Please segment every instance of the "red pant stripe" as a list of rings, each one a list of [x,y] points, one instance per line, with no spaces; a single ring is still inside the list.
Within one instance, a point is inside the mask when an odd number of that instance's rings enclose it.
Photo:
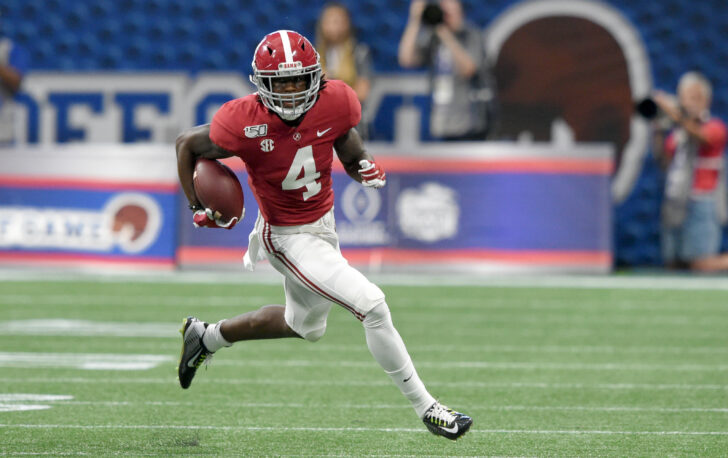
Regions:
[[[267,252],[273,254],[272,243],[270,247],[268,244],[269,242],[268,237],[269,239],[269,233],[268,231],[270,230],[268,222],[264,222],[263,231],[263,243],[265,248]]]
[[[303,283],[309,287],[314,292],[331,301],[340,305],[350,311],[355,317],[361,321],[363,321],[365,317],[364,315],[358,312],[351,306],[336,298],[329,294],[302,273],[296,266],[296,265],[287,258],[284,253],[275,249],[270,238],[270,231],[264,233],[268,242],[272,248],[271,253],[275,255],[278,260],[286,267]]]

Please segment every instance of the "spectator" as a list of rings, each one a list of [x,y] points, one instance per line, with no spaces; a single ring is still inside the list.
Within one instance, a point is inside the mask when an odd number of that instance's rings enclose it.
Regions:
[[[5,37],[0,37],[0,145],[9,145],[15,142],[15,109],[14,98],[20,88],[23,76],[27,68],[28,60],[27,55],[24,49],[14,44],[13,41]]]
[[[370,49],[366,44],[357,42],[352,26],[350,11],[342,4],[337,2],[327,3],[322,10],[316,28],[315,46],[319,51],[324,74],[329,78],[341,80],[354,89],[360,102],[363,106],[370,92],[373,75],[373,67]],[[364,138],[368,138],[368,126],[363,122],[357,127]]]
[[[720,256],[721,226],[726,220],[725,160],[723,155],[726,144],[727,126],[719,119],[710,116],[712,89],[710,82],[698,72],[687,72],[679,81],[677,98],[662,91],[655,91],[653,98],[672,126],[672,132],[664,139],[665,129],[656,129],[655,149],[660,163],[667,171],[662,213],[662,248],[664,261],[670,267],[687,267],[693,270],[706,272],[728,270],[728,256]]]
[[[341,80],[354,89],[360,102],[363,104],[367,98],[370,90],[373,73],[371,52],[367,45],[357,42],[352,29],[350,11],[342,4],[334,2],[326,5],[320,15],[316,30],[316,46],[319,51],[323,70],[327,77]]]
[[[481,30],[465,22],[462,6],[459,0],[440,0],[438,4],[428,4],[423,0],[412,0],[409,19],[399,45],[399,64],[407,68],[427,66],[430,71],[431,110],[430,133],[434,137],[446,140],[481,140],[486,138],[492,130],[494,122],[494,81],[486,58],[484,39]]]

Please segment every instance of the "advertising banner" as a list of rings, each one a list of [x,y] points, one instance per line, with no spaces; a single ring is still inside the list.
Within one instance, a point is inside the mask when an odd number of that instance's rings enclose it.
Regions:
[[[378,190],[363,187],[349,178],[340,167],[334,170],[335,214],[341,249],[350,262],[376,270],[394,268],[418,269],[495,270],[512,269],[608,272],[612,264],[610,180],[612,151],[608,147],[576,146],[572,149],[556,149],[552,147],[519,147],[504,144],[458,147],[459,157],[453,157],[448,147],[442,145],[423,147],[416,157],[399,150],[395,157],[386,147],[370,149],[387,172],[388,186]],[[257,205],[248,186],[242,161],[230,158],[225,162],[235,170],[244,186],[247,218],[232,231],[194,229],[189,212],[181,227],[179,261],[184,264],[241,263],[247,244],[247,236],[257,216]]]
[[[609,272],[612,266],[610,181],[613,151],[607,146],[581,145],[557,148],[552,145],[482,144],[458,144],[455,155],[451,144],[433,144],[409,150],[374,144],[369,149],[388,173],[388,186],[378,190],[365,188],[346,175],[337,160],[334,168],[335,213],[342,252],[354,264],[369,270],[489,271],[524,270]],[[167,144],[73,144],[6,150],[0,180],[0,263],[11,264],[145,267],[170,269],[176,266],[217,268],[233,266],[242,269],[242,258],[259,208],[247,184],[243,162],[236,158],[226,159],[243,184],[247,217],[231,231],[193,227],[189,210],[178,186],[174,146]]]
[[[176,205],[178,197],[173,150],[168,147],[119,147],[115,145],[94,145],[15,150],[5,152],[3,171],[0,175],[0,263],[42,265],[115,265],[119,266],[172,269],[175,264],[177,221]]]

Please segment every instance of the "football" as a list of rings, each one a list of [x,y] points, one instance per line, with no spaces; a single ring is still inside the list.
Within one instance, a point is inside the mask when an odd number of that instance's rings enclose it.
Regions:
[[[216,160],[201,158],[196,161],[193,177],[194,190],[200,202],[204,207],[212,210],[215,217],[225,224],[234,218],[242,219],[244,204],[244,198],[241,185],[235,174],[230,168]]]

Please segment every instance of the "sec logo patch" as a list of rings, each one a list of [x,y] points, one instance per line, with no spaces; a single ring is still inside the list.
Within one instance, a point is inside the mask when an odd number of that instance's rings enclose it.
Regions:
[[[274,141],[271,139],[265,139],[261,141],[260,145],[263,152],[269,152],[273,150],[274,148]]]

